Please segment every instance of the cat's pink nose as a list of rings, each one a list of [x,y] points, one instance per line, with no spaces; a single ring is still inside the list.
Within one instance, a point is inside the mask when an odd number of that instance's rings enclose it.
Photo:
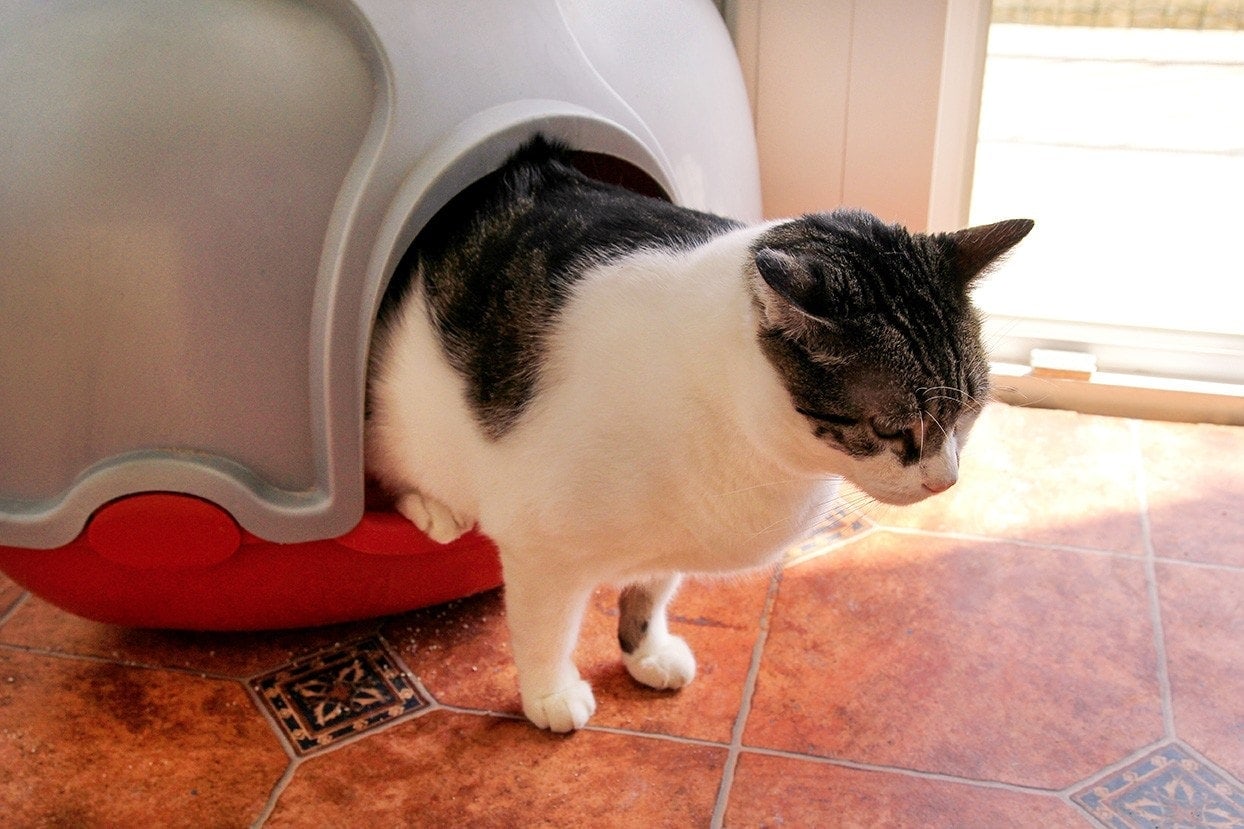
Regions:
[[[942,480],[929,480],[922,483],[923,488],[931,493],[935,494],[943,492],[952,487],[957,480],[954,478]]]

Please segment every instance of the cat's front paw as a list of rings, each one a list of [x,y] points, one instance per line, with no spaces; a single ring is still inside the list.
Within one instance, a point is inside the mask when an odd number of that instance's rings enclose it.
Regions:
[[[426,496],[418,492],[410,492],[400,497],[396,504],[398,511],[430,538],[438,543],[445,544],[452,542],[467,532],[472,525],[452,511],[448,506],[437,500]]]
[[[523,710],[528,719],[538,727],[560,733],[576,730],[584,726],[595,711],[596,705],[593,693],[588,682],[581,680],[577,680],[569,686],[553,693],[537,696],[523,693]]]
[[[656,689],[678,689],[691,682],[696,673],[696,661],[690,648],[682,638],[675,636],[668,636],[655,643],[650,636],[632,653],[623,655],[624,664],[633,678],[643,684]]]

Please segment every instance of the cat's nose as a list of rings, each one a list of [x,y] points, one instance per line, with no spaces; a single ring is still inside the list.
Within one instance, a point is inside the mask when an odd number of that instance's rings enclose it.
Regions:
[[[951,477],[946,479],[928,480],[922,482],[922,487],[931,493],[936,494],[946,491],[955,484],[957,478]]]

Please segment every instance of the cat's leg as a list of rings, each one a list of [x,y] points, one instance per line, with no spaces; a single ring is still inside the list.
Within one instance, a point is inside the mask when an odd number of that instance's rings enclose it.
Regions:
[[[566,732],[583,727],[595,711],[596,705],[590,685],[582,679],[572,659],[584,613],[592,587],[551,569],[513,566],[503,554],[505,569],[505,605],[514,659],[517,668],[524,714],[537,726],[557,732]]]
[[[676,689],[688,684],[694,678],[696,667],[694,656],[684,640],[668,632],[666,608],[680,581],[679,576],[673,575],[632,584],[623,589],[619,598],[619,617],[618,636],[625,666],[633,678],[645,685],[660,689]]]
[[[443,544],[449,543],[467,532],[474,525],[467,520],[457,515],[446,505],[417,491],[410,491],[397,498],[396,506],[399,512],[418,527],[424,533],[433,540]]]

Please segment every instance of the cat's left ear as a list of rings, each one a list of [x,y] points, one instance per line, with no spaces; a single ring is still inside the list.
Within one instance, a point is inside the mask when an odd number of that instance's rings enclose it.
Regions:
[[[755,252],[754,259],[757,271],[774,296],[785,302],[774,303],[762,301],[771,317],[788,321],[792,318],[791,311],[795,314],[794,319],[830,324],[826,307],[827,297],[827,286],[806,265],[795,256],[773,248],[762,248]]]
[[[1034,221],[1027,219],[1013,219],[986,225],[972,227],[950,233],[935,234],[933,238],[950,260],[952,277],[956,285],[966,289],[1030,232],[1034,226]]]

